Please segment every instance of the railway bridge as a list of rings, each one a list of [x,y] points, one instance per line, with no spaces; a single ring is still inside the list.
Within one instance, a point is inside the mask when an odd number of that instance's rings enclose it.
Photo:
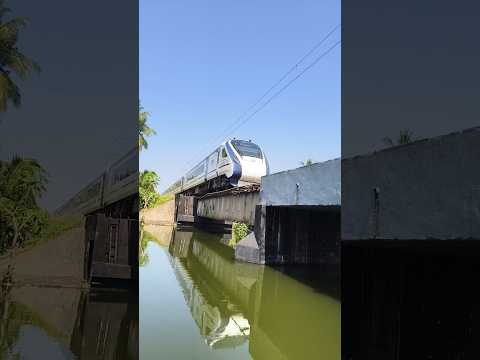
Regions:
[[[339,256],[340,226],[340,160],[336,159],[262,177],[261,184],[251,184],[214,192],[196,193],[195,195],[177,194],[175,198],[175,219],[178,225],[193,224],[201,227],[223,231],[229,228],[233,222],[241,222],[247,224],[253,231],[237,245],[235,255],[238,260],[261,264],[293,264],[338,263]]]

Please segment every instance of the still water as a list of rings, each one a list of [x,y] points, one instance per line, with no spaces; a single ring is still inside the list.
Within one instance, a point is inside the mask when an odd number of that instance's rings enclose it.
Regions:
[[[138,300],[136,294],[132,297],[132,292],[123,290],[107,291],[92,290],[88,291],[70,288],[23,286],[0,290],[0,359],[47,359],[51,360],[78,359],[126,359],[138,359]]]
[[[338,291],[338,272],[328,269],[301,267],[286,267],[279,269],[233,261],[234,251],[226,245],[226,236],[209,234],[196,230],[183,231],[175,230],[170,227],[150,226],[145,229],[141,242],[140,257],[140,319],[139,338],[140,359],[167,359],[190,360],[229,359],[282,360],[324,359],[329,360],[340,359],[340,307]]]

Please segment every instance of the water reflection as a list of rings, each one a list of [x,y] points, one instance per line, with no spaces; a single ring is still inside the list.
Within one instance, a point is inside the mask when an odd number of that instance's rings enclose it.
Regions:
[[[195,231],[174,231],[168,247],[159,248],[154,245],[147,247],[152,257],[141,275],[141,296],[156,296],[151,287],[158,282],[167,287],[160,290],[164,293],[171,292],[173,296],[165,298],[155,306],[150,300],[145,311],[142,303],[142,311],[160,313],[171,312],[166,317],[159,315],[163,322],[174,317],[180,320],[170,324],[170,331],[162,332],[162,349],[172,357],[182,359],[203,359],[224,358],[251,359],[340,359],[340,307],[336,282],[337,276],[327,273],[327,269],[322,269],[323,273],[311,274],[312,268],[283,268],[284,272],[293,274],[298,278],[309,279],[308,286],[294,278],[272,268],[233,261],[233,250],[222,243],[222,236]],[[144,342],[142,334],[141,358],[153,358],[154,350],[158,343],[151,334],[159,325],[151,320],[144,320],[141,315],[142,331],[150,334]],[[175,292],[180,292],[187,307],[180,307],[173,303],[178,301]],[[196,327],[197,333],[202,340],[203,346],[191,332],[192,323]],[[321,278],[327,279],[320,288],[312,286],[322,282]],[[186,310],[193,322],[189,322],[184,318]],[[179,342],[184,344],[179,350]]]
[[[128,291],[102,291],[98,290],[84,291],[78,289],[25,286],[3,289],[0,298],[0,359],[35,359],[39,358],[50,359],[138,359],[138,301],[132,297]]]

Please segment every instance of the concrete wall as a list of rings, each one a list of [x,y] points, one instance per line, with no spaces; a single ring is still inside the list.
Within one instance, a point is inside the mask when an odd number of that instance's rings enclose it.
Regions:
[[[342,160],[342,240],[371,239],[471,239],[480,239],[480,127],[461,132],[387,149],[373,154]],[[375,188],[379,189],[377,195],[373,194]]]
[[[157,207],[149,209],[144,209],[140,211],[140,217],[146,224],[159,225],[165,225],[174,223],[175,209],[175,203],[173,199]]]
[[[260,192],[260,203],[257,207],[254,233],[238,243],[235,250],[236,259],[261,264],[305,264],[338,262],[338,244],[340,236],[340,225],[339,210],[341,198],[340,159],[336,159],[328,161],[278,173],[263,177]]]
[[[214,197],[208,197],[203,199],[199,199],[197,205],[197,210],[196,215],[210,219],[215,220],[231,222],[236,221],[246,223],[253,226],[255,218],[255,207],[259,201],[259,192],[244,192],[246,193],[230,194]]]
[[[341,197],[341,172],[339,159],[332,160],[274,174],[262,177],[260,196],[262,205],[272,206],[283,205],[340,205]]]

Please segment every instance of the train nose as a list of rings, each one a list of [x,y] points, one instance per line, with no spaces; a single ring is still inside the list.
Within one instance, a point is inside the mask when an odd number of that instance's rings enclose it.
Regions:
[[[265,167],[263,164],[262,160],[257,158],[244,156],[242,159],[242,175],[241,180],[247,182],[260,183],[262,176],[266,175]]]

